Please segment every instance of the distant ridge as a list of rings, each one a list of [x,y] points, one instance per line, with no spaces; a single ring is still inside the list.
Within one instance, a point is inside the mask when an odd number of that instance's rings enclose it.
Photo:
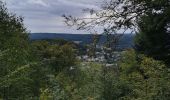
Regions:
[[[76,34],[62,33],[31,33],[30,35],[30,39],[33,40],[49,39],[57,39],[55,38],[64,39],[70,41],[82,41],[84,43],[90,43],[91,41],[92,34]]]
[[[31,33],[29,36],[31,40],[35,40],[50,39],[63,39],[69,41],[77,41],[75,42],[79,41],[82,44],[88,44],[92,43],[92,36],[94,35],[90,34],[77,34],[61,33]],[[133,44],[134,35],[130,34],[125,34],[125,36],[124,34],[120,40],[119,45],[119,46],[123,48],[132,48]],[[102,44],[105,40],[105,36],[103,35],[102,34],[100,41],[99,45],[100,44]]]

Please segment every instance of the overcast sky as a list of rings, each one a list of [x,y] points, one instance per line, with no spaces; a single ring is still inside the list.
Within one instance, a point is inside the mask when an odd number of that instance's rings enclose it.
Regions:
[[[82,9],[89,8],[98,9],[100,4],[101,4],[102,0],[3,0],[7,2],[7,6],[10,12],[12,12],[16,13],[16,14],[24,17],[24,23],[28,30],[32,32],[32,33],[36,32],[40,32],[45,33],[45,32],[54,33],[86,33],[82,31],[77,31],[74,29],[68,27],[64,24],[63,19],[61,16],[64,14],[72,15],[77,16],[86,16],[88,15],[84,13],[83,14]]]

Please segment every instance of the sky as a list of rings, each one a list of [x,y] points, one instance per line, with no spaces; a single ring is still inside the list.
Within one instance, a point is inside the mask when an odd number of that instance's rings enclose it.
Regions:
[[[65,25],[63,17],[61,17],[63,14],[77,16],[77,17],[81,17],[88,16],[88,14],[83,12],[82,10],[88,8],[99,9],[100,5],[102,2],[102,0],[3,0],[6,2],[8,10],[13,13],[15,13],[19,16],[25,17],[24,18],[24,23],[27,28],[27,30],[31,32],[32,33],[74,33],[72,34],[86,33],[86,31],[77,31],[76,29],[72,28],[69,27]]]

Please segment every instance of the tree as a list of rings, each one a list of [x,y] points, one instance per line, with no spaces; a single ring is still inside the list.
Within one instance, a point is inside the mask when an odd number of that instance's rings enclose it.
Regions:
[[[102,4],[101,9],[85,9],[85,11],[88,11],[90,16],[92,17],[84,18],[78,18],[71,16],[63,15],[63,16],[65,19],[65,23],[69,26],[77,26],[75,27],[79,30],[83,30],[86,29],[88,30],[96,28],[98,26],[104,27],[102,28],[107,30],[109,33],[113,33],[115,34],[119,32],[121,28],[122,29],[126,31],[122,32],[123,33],[127,31],[125,30],[131,29],[135,31],[138,31],[136,30],[138,26],[137,23],[138,19],[143,15],[147,15],[149,14],[147,13],[152,11],[154,13],[161,11],[162,12],[166,12],[169,7],[170,7],[169,0],[108,0],[110,1],[106,1]]]
[[[11,47],[15,47],[14,46],[18,48],[27,48],[25,47],[28,41],[27,42],[28,38],[28,35],[26,31],[26,29],[23,24],[23,19],[22,17],[18,17],[14,14],[8,12],[7,8],[5,6],[1,1],[0,4],[0,24],[1,22],[0,27],[0,42],[1,40],[0,44],[1,48],[0,49],[3,50]],[[15,44],[17,45],[14,45]]]
[[[125,83],[129,84],[129,85],[133,91],[128,95],[125,97],[130,99],[131,100],[135,99],[150,100],[167,100],[169,96],[169,93],[170,89],[168,85],[169,83],[169,78],[166,77],[169,77],[169,70],[162,62],[154,60],[153,58],[149,58],[144,55],[140,55],[138,54],[133,50],[128,50],[130,51],[125,51],[123,54],[123,56],[120,62],[120,80],[121,78],[124,82]],[[164,89],[165,88],[167,89]]]
[[[38,85],[33,85],[35,81],[36,80],[30,76],[33,74],[35,75],[34,71],[39,70],[37,66],[37,63],[34,62],[34,56],[33,58],[30,48],[31,50],[29,43],[28,34],[23,24],[23,19],[22,17],[18,17],[14,14],[13,13],[9,13],[3,2],[0,1],[0,50],[1,54],[0,59],[0,86],[0,98],[7,100],[11,99],[13,100],[31,98],[38,96],[38,94],[34,92],[34,90],[38,90],[40,89],[36,86]]]
[[[35,52],[32,54],[35,54],[44,67],[42,68],[46,68],[48,72],[45,75],[47,76],[46,83],[42,86],[40,87],[41,89],[40,99],[43,100],[49,100],[56,99],[65,100],[70,99],[77,96],[77,91],[76,93],[77,85],[80,81],[78,83],[76,77],[78,77],[80,76],[78,68],[76,66],[76,61],[75,50],[72,44],[67,41],[61,40],[38,40],[36,41],[32,41],[33,52]],[[34,75],[42,76],[44,76],[39,73]],[[41,71],[42,69],[38,69]],[[42,84],[43,80],[42,82],[39,84]]]
[[[154,58],[155,59],[164,61],[167,64],[169,64],[170,60],[170,54],[169,56],[170,50],[170,43],[169,38],[170,40],[169,30],[169,26],[168,26],[170,22],[170,10],[168,8],[164,10],[166,11],[156,13],[148,12],[148,14],[147,16],[145,15],[140,18],[138,22],[139,32],[138,34],[137,32],[135,43],[136,47],[136,51],[140,53],[142,53]]]
[[[44,40],[39,40],[41,41],[36,41],[32,42],[32,45],[34,49],[33,50],[34,54],[38,57],[41,62],[42,62],[47,66],[56,73],[65,70],[69,70],[72,65],[73,67],[76,63],[76,56],[75,51],[76,51],[73,45],[68,42],[69,43],[65,42],[64,44],[64,42],[60,40],[60,42],[56,42],[56,40],[53,40],[53,42]],[[60,45],[61,44],[63,45]]]

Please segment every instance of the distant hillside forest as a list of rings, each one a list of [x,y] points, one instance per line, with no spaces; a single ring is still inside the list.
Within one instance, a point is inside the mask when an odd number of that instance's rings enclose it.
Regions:
[[[76,42],[77,44],[77,41],[80,45],[84,45],[91,44],[93,41],[93,34],[70,34],[66,33],[68,34],[64,33],[31,33],[29,36],[31,40],[36,40],[51,39],[63,39],[69,41]],[[123,49],[132,48],[134,44],[134,36],[136,35],[132,34],[125,34],[121,37],[120,38],[120,39],[118,43],[116,44],[118,47]],[[103,45],[106,41],[106,35],[99,35],[100,40],[99,40],[97,44],[99,45]]]

